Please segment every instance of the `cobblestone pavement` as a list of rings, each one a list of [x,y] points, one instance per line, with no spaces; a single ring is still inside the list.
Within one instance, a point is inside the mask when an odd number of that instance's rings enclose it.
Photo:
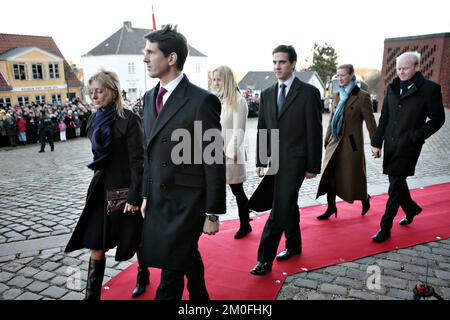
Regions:
[[[0,149],[2,168],[0,195],[0,300],[36,300],[60,299],[77,300],[83,298],[89,253],[87,249],[64,254],[63,250],[83,208],[86,192],[92,173],[86,166],[91,158],[90,144],[86,138],[56,143],[55,152],[38,153],[39,145]],[[289,276],[276,299],[312,300],[331,299],[412,299],[412,289],[418,280],[424,280],[428,268],[428,281],[443,298],[450,299],[450,238],[438,241],[383,253],[350,262]],[[448,120],[443,128],[426,142],[417,166],[416,176],[407,179],[411,188],[446,182],[450,182],[450,124]],[[366,153],[369,193],[373,195],[387,193],[387,177],[381,174],[381,160],[370,157],[370,145],[366,135]],[[245,185],[247,195],[251,194],[261,180],[254,175],[256,119],[248,120],[247,148],[249,159],[247,165],[248,179]],[[315,200],[318,179],[306,180],[300,192],[299,205],[305,206],[326,203],[325,196]],[[113,260],[114,250],[109,251],[105,275],[105,283],[136,260],[117,262]],[[368,269],[378,265],[381,272],[381,288],[369,290],[366,284],[369,276]],[[230,190],[226,190],[228,211],[224,219],[237,219],[236,204]],[[324,129],[330,116],[323,114]],[[446,118],[450,118],[450,111],[446,109]]]

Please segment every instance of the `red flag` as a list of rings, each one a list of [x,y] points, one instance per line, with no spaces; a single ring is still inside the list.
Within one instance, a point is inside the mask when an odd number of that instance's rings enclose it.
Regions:
[[[157,29],[156,28],[156,24],[154,12],[153,5],[152,6],[152,24],[153,22],[152,30],[154,33]]]

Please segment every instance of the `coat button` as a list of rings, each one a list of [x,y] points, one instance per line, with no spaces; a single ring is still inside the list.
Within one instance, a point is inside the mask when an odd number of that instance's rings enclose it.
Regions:
[[[165,184],[161,184],[160,187],[161,190],[163,191],[167,189],[167,188]]]
[[[401,108],[402,106],[403,105],[398,105],[398,108]]]
[[[167,166],[167,162],[163,162],[162,165],[162,166],[166,167]]]
[[[153,180],[151,179],[149,179],[149,183],[152,184],[153,182]]]
[[[162,142],[165,143],[169,140],[165,137],[163,139],[162,137]]]

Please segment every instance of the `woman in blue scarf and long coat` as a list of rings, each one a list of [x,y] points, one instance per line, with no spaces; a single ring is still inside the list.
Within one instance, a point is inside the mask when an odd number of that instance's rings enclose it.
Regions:
[[[338,67],[337,73],[340,85],[339,93],[334,97],[331,115],[324,142],[325,152],[322,174],[317,193],[317,197],[327,194],[328,207],[326,211],[316,219],[323,220],[327,219],[334,214],[337,218],[336,195],[346,202],[353,203],[356,199],[362,202],[362,215],[366,214],[370,207],[370,197],[367,192],[367,181],[364,148],[363,121],[365,122],[371,139],[377,128],[373,113],[371,101],[369,94],[357,86],[353,67],[350,63]]]
[[[67,246],[64,252],[69,252],[83,248],[91,249],[90,256],[86,289],[86,300],[99,300],[104,273],[106,259],[105,254],[109,249],[116,248],[115,261],[124,261],[133,257],[140,245],[143,219],[140,212],[140,206],[142,202],[143,148],[143,130],[140,117],[129,110],[124,108],[118,76],[114,72],[101,71],[91,77],[89,81],[89,94],[97,110],[88,120],[87,129],[87,134],[92,143],[93,161],[86,166],[94,172],[88,191],[85,206]],[[106,209],[107,200],[106,196],[107,190],[129,188],[124,211],[107,214]],[[147,268],[138,268],[138,285],[132,296],[142,294],[149,281],[149,273]]]

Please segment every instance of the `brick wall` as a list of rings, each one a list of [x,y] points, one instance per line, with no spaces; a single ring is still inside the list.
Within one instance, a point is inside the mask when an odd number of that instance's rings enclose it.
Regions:
[[[446,37],[444,43],[445,41],[444,48],[445,48],[442,55],[441,66],[441,71],[439,81],[440,86],[441,84],[443,97],[444,106],[450,109],[450,37]]]
[[[386,87],[396,76],[396,72],[395,68],[396,64],[395,58],[402,53],[408,51],[418,51],[421,55],[421,71],[426,78],[440,84],[442,88],[443,100],[443,105],[450,109],[450,66],[449,62],[450,50],[450,33],[438,34],[400,38],[386,39],[384,45],[383,61],[381,75],[380,87],[378,96],[380,111],[386,91]]]

